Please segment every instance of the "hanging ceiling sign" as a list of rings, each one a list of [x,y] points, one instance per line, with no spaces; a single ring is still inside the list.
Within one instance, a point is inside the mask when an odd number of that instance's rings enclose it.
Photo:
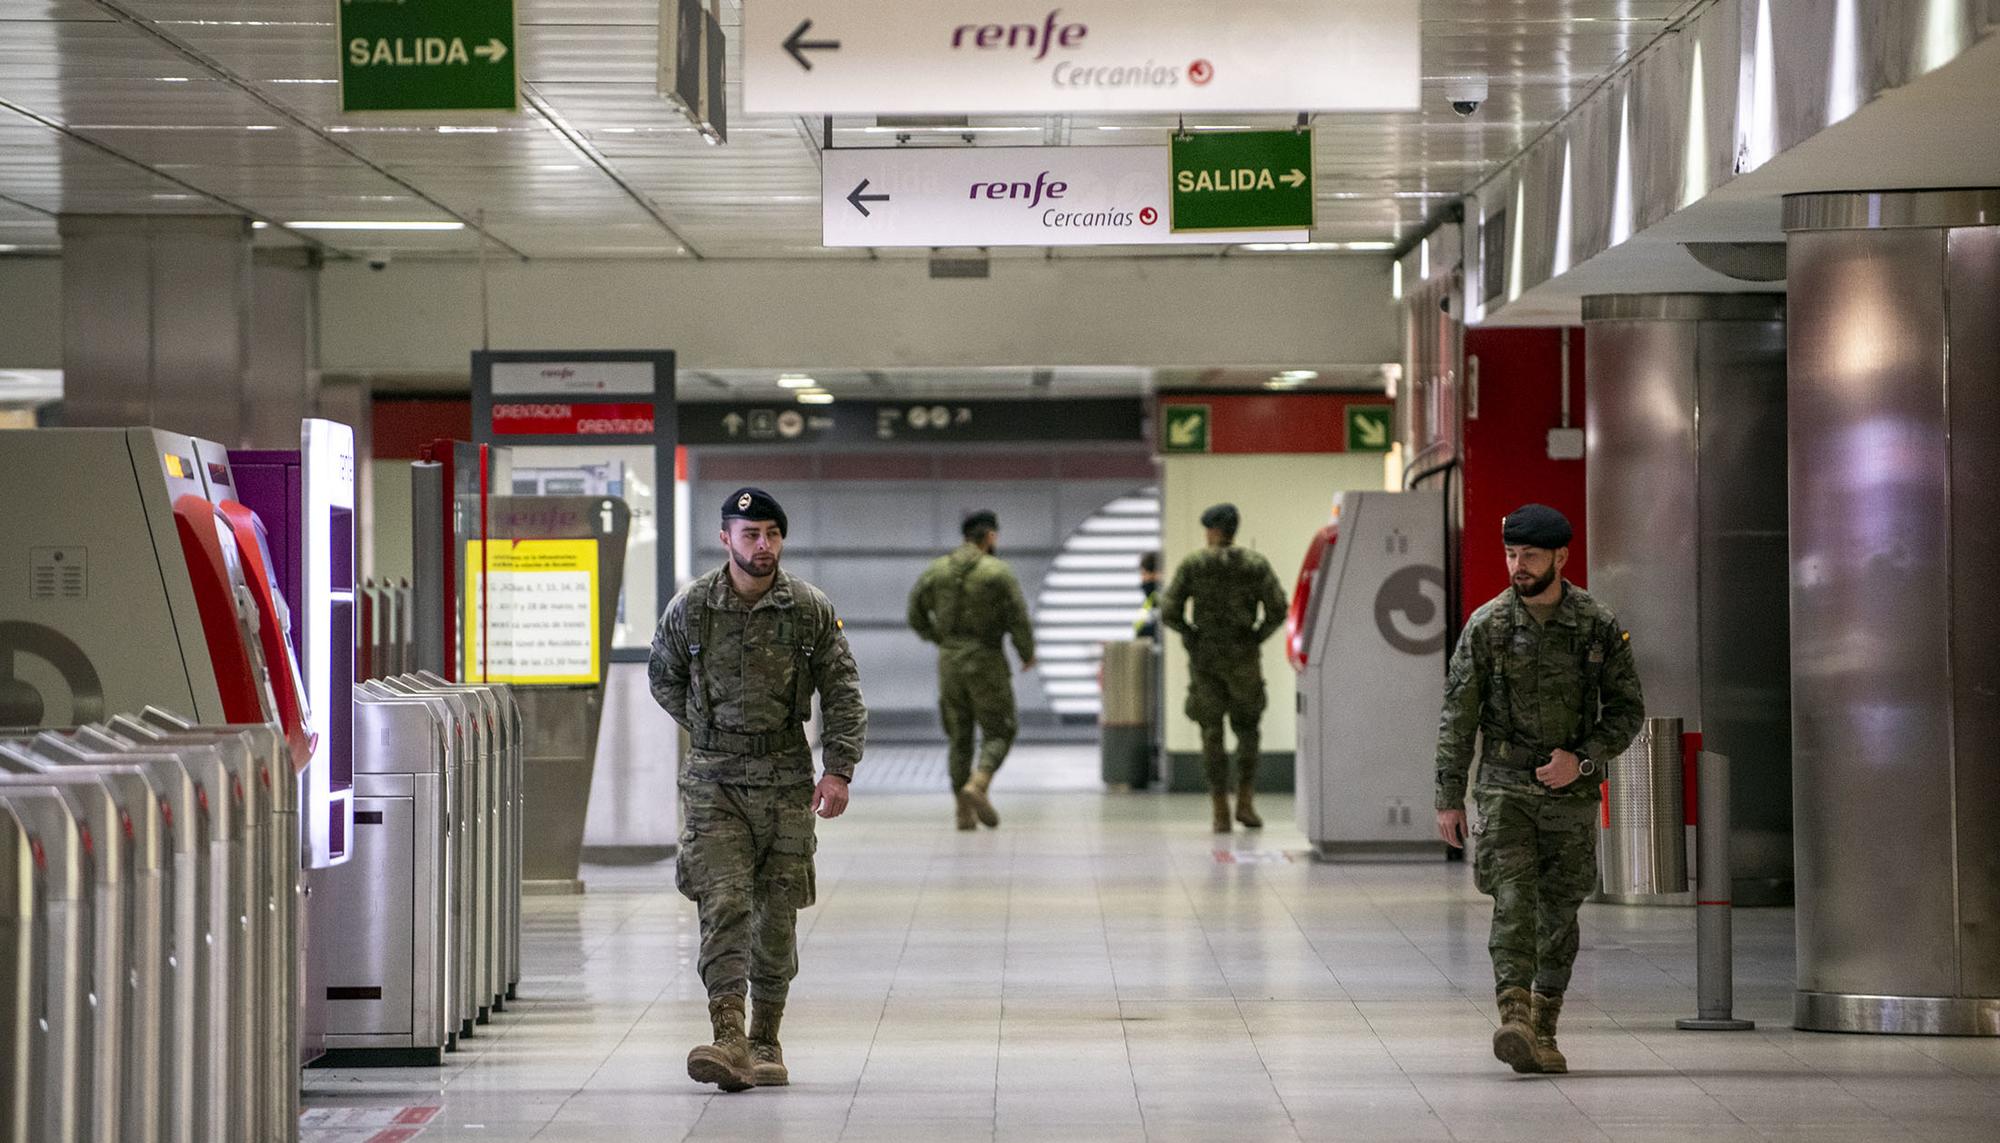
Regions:
[[[1084,147],[838,149],[823,152],[823,244],[829,247],[1047,246],[1304,241],[1310,237],[1306,228],[1249,230],[1226,233],[1175,233],[1169,220],[1171,172],[1168,147]]]
[[[342,0],[337,9],[342,113],[381,111],[516,111],[518,107],[515,7],[513,0]]]
[[[753,113],[868,114],[885,113],[940,114],[1172,111],[1259,112],[1414,110],[1420,101],[1420,0],[1230,0],[1068,0],[927,0],[922,4],[847,4],[824,0],[760,0],[744,5],[745,109]]]

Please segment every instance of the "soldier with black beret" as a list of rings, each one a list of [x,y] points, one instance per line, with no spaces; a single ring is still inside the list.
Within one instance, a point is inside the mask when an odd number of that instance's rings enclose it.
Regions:
[[[1184,712],[1200,726],[1206,776],[1211,796],[1213,831],[1225,834],[1233,829],[1230,799],[1230,756],[1226,750],[1225,723],[1236,732],[1234,821],[1258,829],[1263,823],[1254,806],[1254,788],[1261,746],[1261,717],[1268,704],[1259,646],[1283,625],[1287,609],[1282,587],[1264,555],[1234,544],[1241,517],[1233,503],[1210,506],[1199,516],[1206,533],[1206,546],[1183,559],[1159,602],[1161,623],[1182,635],[1189,656],[1190,684]]]
[[[1011,637],[1024,673],[1035,666],[1034,632],[1024,596],[1012,569],[996,555],[1000,524],[996,513],[983,508],[969,513],[961,523],[962,545],[928,565],[908,596],[907,621],[919,637],[938,646],[939,708],[948,743],[948,773],[955,797],[957,829],[996,828],[1000,819],[990,797],[990,787],[1019,730],[1012,676],[1002,641]],[[980,737],[975,754],[975,729]]]
[[[867,720],[854,659],[832,605],[821,591],[779,567],[789,520],[775,499],[761,489],[746,487],[731,493],[721,505],[721,541],[729,556],[726,565],[697,578],[672,599],[659,622],[649,664],[652,694],[690,737],[690,758],[678,778],[685,824],[676,871],[678,889],[698,905],[700,931],[699,969],[708,994],[713,1041],[689,1052],[689,1077],[730,1091],[789,1083],[778,1035],[791,981],[797,972],[796,912],[815,902],[814,817],[837,818],[848,804],[848,784],[862,754]],[[820,700],[823,776],[814,783],[812,749],[805,729],[816,693]],[[750,994],[751,1019],[745,1030],[745,992]]]
[[[1449,846],[1465,845],[1467,777],[1476,739],[1483,743],[1478,783],[1470,794],[1479,811],[1474,869],[1476,886],[1495,900],[1490,941],[1501,1026],[1493,1035],[1494,1055],[1518,1072],[1564,1073],[1568,1065],[1556,1042],[1557,1023],[1579,943],[1578,908],[1597,884],[1596,833],[1604,763],[1627,748],[1643,721],[1644,705],[1628,634],[1608,608],[1562,578],[1574,530],[1560,511],[1531,503],[1504,517],[1501,534],[1512,587],[1472,614],[1451,659],[1436,754],[1436,805],[1440,833]]]

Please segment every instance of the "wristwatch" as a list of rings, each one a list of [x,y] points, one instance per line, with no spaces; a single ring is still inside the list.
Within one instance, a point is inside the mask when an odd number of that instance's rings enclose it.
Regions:
[[[1578,768],[1579,776],[1584,777],[1594,776],[1597,772],[1597,765],[1594,759],[1579,755]]]

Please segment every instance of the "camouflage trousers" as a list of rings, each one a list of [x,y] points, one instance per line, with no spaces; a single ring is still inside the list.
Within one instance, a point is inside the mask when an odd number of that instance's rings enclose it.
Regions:
[[[735,785],[682,778],[680,789],[684,820],[676,872],[677,889],[698,905],[700,935],[699,970],[710,997],[751,993],[757,998],[782,1002],[797,971],[796,912],[815,902],[815,838],[810,786],[793,783],[770,786]]]
[[[1471,794],[1480,819],[1475,827],[1474,877],[1477,888],[1493,898],[1494,908],[1489,944],[1497,992],[1514,986],[1558,997],[1567,989],[1579,944],[1578,909],[1597,884],[1597,841],[1599,802],[1594,798],[1552,797],[1523,790],[1478,787]]]
[[[1225,720],[1236,736],[1236,775],[1238,781],[1255,780],[1261,744],[1261,717],[1268,703],[1258,650],[1254,647],[1228,655],[1190,655],[1190,684],[1184,712],[1200,726],[1206,775],[1211,791],[1230,787],[1230,762],[1225,739]]]
[[[948,744],[948,766],[953,791],[963,787],[972,777],[975,757],[975,730],[979,738],[976,754],[978,769],[991,772],[1000,769],[1016,736],[1018,726],[1012,674],[1004,652],[1000,648],[954,646],[941,648],[939,656],[939,709]]]

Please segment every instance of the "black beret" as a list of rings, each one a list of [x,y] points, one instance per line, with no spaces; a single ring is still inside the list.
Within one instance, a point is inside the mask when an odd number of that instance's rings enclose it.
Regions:
[[[722,506],[721,517],[725,522],[731,519],[740,519],[752,521],[776,521],[781,537],[788,533],[788,518],[776,500],[763,490],[752,487],[743,487],[731,493]]]
[[[1524,545],[1552,550],[1568,546],[1573,536],[1573,529],[1570,522],[1561,512],[1542,504],[1527,504],[1503,518],[1503,543],[1511,545]]]
[[[984,529],[998,531],[999,525],[997,514],[990,509],[980,509],[964,517],[961,526],[962,535],[970,535],[977,530]]]
[[[1201,514],[1200,521],[1203,527],[1216,529],[1233,534],[1239,526],[1240,518],[1238,511],[1233,504],[1221,503],[1210,507]]]

